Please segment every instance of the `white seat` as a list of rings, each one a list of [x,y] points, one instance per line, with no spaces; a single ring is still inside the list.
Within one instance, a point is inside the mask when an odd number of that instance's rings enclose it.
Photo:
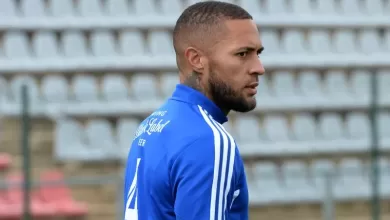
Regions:
[[[376,73],[378,74],[377,80],[378,78],[378,91],[379,99],[380,103],[386,102],[384,103],[390,103],[390,70],[380,70]]]
[[[330,34],[328,31],[324,30],[318,30],[314,29],[309,32],[309,40],[308,38],[309,43],[310,51],[317,54],[324,53],[330,53],[331,51],[331,41]]]
[[[340,1],[340,8],[343,15],[360,15],[362,12],[362,6],[360,3],[362,2],[359,0],[344,0]]]
[[[17,59],[24,58],[29,58],[31,55],[27,37],[24,32],[18,31],[7,31],[3,37],[4,52],[5,56],[12,59],[17,58]]]
[[[280,52],[281,50],[280,45],[279,36],[278,32],[274,30],[269,30],[265,29],[260,31],[261,40],[264,46],[265,44],[266,46],[267,55],[268,54],[276,54]]]
[[[136,133],[139,123],[137,120],[131,118],[127,118],[125,119],[121,119],[118,121],[117,128],[117,136],[118,144],[120,149],[120,153],[119,154],[122,159],[126,160],[131,146],[132,141]]]
[[[343,131],[345,131],[340,115],[339,115],[335,113],[324,113],[320,116],[319,123],[319,132],[320,137],[325,140],[337,140],[341,139],[345,136],[344,135]]]
[[[326,1],[318,1],[316,2],[316,6],[314,10],[314,13],[322,15],[332,15],[336,13],[335,1],[333,0],[328,0]]]
[[[68,88],[68,84],[64,76],[60,75],[47,75],[49,76],[45,76],[42,80],[41,86],[43,97],[46,102],[65,102],[67,101],[69,97]]]
[[[292,29],[288,30],[286,30],[283,36],[282,41],[283,48],[286,53],[293,54],[302,54],[306,53],[306,46],[305,48],[306,43],[304,39],[304,37],[303,32],[298,30]]]
[[[342,29],[337,31],[334,33],[334,40],[333,38],[334,44],[334,51],[338,53],[355,53],[356,51],[356,39],[352,30],[346,29]]]
[[[388,31],[385,31],[383,39],[384,39],[384,43],[385,49],[387,52],[390,52],[390,29],[386,30]],[[389,15],[390,13],[390,2],[389,4]]]
[[[149,33],[149,37],[148,41],[150,46],[150,52],[154,55],[170,55],[174,54],[174,50],[172,44],[172,38],[171,34],[167,31],[153,31]]]
[[[241,115],[238,117],[236,117],[235,123],[236,132],[237,134],[237,138],[242,142],[240,143],[249,142],[255,142],[259,141],[260,137],[260,125],[257,117],[253,116],[248,116]]]
[[[39,58],[56,58],[58,55],[58,47],[55,34],[53,32],[47,31],[38,31],[40,32],[36,32],[34,36],[32,45],[35,52],[35,55]]]
[[[3,19],[11,19],[17,17],[17,12],[16,1],[14,0],[2,0],[0,3],[0,18]]]
[[[69,30],[70,31],[65,31],[63,35],[62,42],[63,52],[66,57],[72,58],[76,58],[83,57],[87,55],[86,40],[82,32]]]
[[[181,1],[179,0],[166,0],[161,2],[161,9],[163,13],[164,14],[169,15],[174,14],[172,15],[177,15],[181,13],[183,9],[181,5]]]
[[[312,5],[310,0],[301,0],[299,1],[292,1],[291,4],[293,13],[298,15],[307,14],[311,14],[313,11],[313,5]]]
[[[165,72],[167,73],[163,73],[161,77],[161,93],[163,98],[167,98],[171,96],[175,89],[177,84],[179,84],[179,74],[176,72],[169,72],[171,73]]]
[[[152,74],[148,73],[135,73],[132,78],[131,83],[131,95],[132,93],[134,99],[141,101],[145,101],[146,100],[151,101],[156,100],[158,96],[157,85],[156,77]]]
[[[112,33],[108,31],[96,31],[92,34],[91,39],[91,44],[92,52],[94,56],[115,56],[116,54],[115,39]]]
[[[121,53],[121,54],[126,56],[143,55],[145,54],[144,42],[143,37],[141,32],[128,30],[129,31],[124,31],[120,32],[119,38],[119,42]]]
[[[306,201],[311,201],[317,198],[316,194],[316,190],[313,185],[309,183],[308,178],[308,171],[306,166],[304,162],[298,161],[289,161],[282,164],[282,175],[283,175],[286,187],[284,190],[287,199],[291,201],[297,201],[295,200]]]
[[[49,9],[51,15],[55,17],[70,17],[74,16],[74,6],[72,1],[54,0],[50,0],[50,4]]]
[[[330,160],[324,159],[319,159],[321,160],[316,160],[311,164],[310,169],[311,176],[315,185],[317,189],[318,190],[323,193],[326,191],[326,181],[333,181],[328,179],[328,178],[332,178],[330,176],[335,174],[336,172],[336,168],[334,163]]]
[[[370,136],[370,124],[369,119],[367,114],[361,113],[349,113],[348,115],[347,113],[346,124],[346,128],[349,138],[354,139],[359,139],[368,140]]]
[[[22,0],[21,3],[21,7],[22,15],[26,17],[44,17],[45,15],[45,10],[44,1],[38,0]]]
[[[81,16],[86,17],[97,17],[102,15],[102,6],[99,0],[79,0],[78,6],[78,10]]]
[[[128,84],[126,79],[124,75],[120,74],[114,74],[108,74],[104,76],[102,86],[103,95],[105,100],[110,102],[115,101],[125,101],[129,98],[128,89]]]
[[[390,114],[382,112],[378,116],[379,137],[384,138],[390,138]]]
[[[267,14],[282,14],[282,15],[286,13],[287,12],[286,5],[283,0],[267,0],[264,2],[265,4],[264,6]]]
[[[277,168],[274,163],[266,162],[260,162],[255,164],[254,171],[256,191],[262,201],[267,202],[282,201],[285,196],[283,192]]]
[[[11,89],[11,95],[12,101],[17,103],[21,105],[22,103],[22,89],[23,85],[27,85],[27,94],[29,99],[29,103],[31,103],[31,105],[36,105],[39,101],[39,93],[38,86],[36,81],[33,77],[29,76],[25,75],[27,76],[15,76],[11,81],[10,87]]]
[[[317,131],[315,120],[312,114],[302,113],[300,114],[294,116],[296,117],[293,117],[292,128],[293,135],[296,140],[303,141],[311,141],[316,140]]]
[[[375,29],[364,29],[358,34],[360,47],[361,52],[369,54],[374,53],[381,52],[383,47],[382,43],[381,45],[381,40],[378,31]]]
[[[332,101],[337,102],[342,102],[345,98],[349,98],[350,97],[350,93],[348,91],[346,74],[342,71],[335,70],[331,70],[326,73],[325,78],[325,93]]]
[[[298,75],[298,83],[299,93],[305,97],[310,98],[317,100],[324,96],[322,96],[322,89],[321,87],[322,85],[319,73],[311,70],[305,70],[307,71],[300,72]]]
[[[135,13],[138,15],[146,16],[150,15],[154,15],[157,13],[156,6],[153,0],[135,0],[134,3]]]
[[[234,128],[235,127],[231,121],[229,119],[229,121],[223,124],[223,126],[227,132],[233,136],[236,136],[236,132]]]
[[[93,101],[97,101],[98,97],[98,95],[97,82],[95,77],[86,75],[76,75],[73,79],[73,88],[75,100],[80,102]]]
[[[351,73],[351,92],[355,99],[359,100],[363,100],[368,102],[370,95],[371,91],[370,90],[371,85],[370,82],[370,72],[363,70],[356,70]]]
[[[2,77],[0,75],[0,103],[4,103],[2,102],[7,101],[9,94],[9,90],[7,81]]]
[[[88,122],[85,131],[88,150],[94,153],[93,158],[97,160],[112,159],[117,157],[116,149],[113,133],[113,131],[109,122],[105,120],[101,119],[95,119]]]
[[[291,100],[291,97],[295,97],[296,95],[296,86],[294,76],[292,73],[285,71],[279,71],[274,73],[273,86],[273,91],[276,97],[280,99]]]
[[[363,7],[365,10],[366,14],[371,15],[382,15],[384,11],[383,10],[385,7],[384,2],[381,0],[364,0],[363,2],[364,6]]]
[[[128,1],[126,0],[108,0],[107,3],[107,11],[109,16],[125,16],[129,14],[129,8]]]
[[[63,119],[56,121],[55,134],[55,140],[54,157],[59,160],[84,160],[87,155],[83,152],[86,152],[82,150],[85,149],[85,144],[84,140],[85,136],[84,130],[80,123],[72,119]]]
[[[282,116],[272,115],[268,116],[265,117],[263,124],[264,122],[264,126],[266,137],[267,139],[274,142],[281,141],[288,141],[290,140],[289,133],[288,124],[286,118]]]
[[[335,189],[335,193],[336,197],[344,199],[365,198],[370,195],[370,185],[368,181],[368,178],[364,178],[363,173],[363,166],[360,160],[353,158],[346,158],[341,161],[339,168],[339,175],[336,180]]]
[[[255,0],[241,0],[240,5],[242,7],[248,11],[252,16],[255,15],[257,15],[261,13],[261,9],[259,1]]]
[[[257,89],[257,91],[256,98],[259,103],[263,102],[262,101],[262,100],[266,100],[270,99],[271,101],[270,97],[272,92],[270,90],[270,84],[271,84],[269,80],[267,75],[263,75],[259,77],[259,85]]]

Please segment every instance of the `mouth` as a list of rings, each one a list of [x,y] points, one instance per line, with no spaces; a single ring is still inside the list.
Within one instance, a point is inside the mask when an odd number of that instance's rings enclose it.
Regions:
[[[248,89],[248,90],[250,94],[250,95],[254,96],[252,95],[256,95],[257,91],[257,86],[260,84],[257,82],[253,82],[255,83],[252,83],[246,86],[245,88]]]

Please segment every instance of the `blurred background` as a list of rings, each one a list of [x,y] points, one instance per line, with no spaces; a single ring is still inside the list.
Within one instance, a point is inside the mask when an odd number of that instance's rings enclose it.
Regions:
[[[132,138],[139,123],[170,96],[178,80],[176,64],[171,41],[171,32],[180,12],[196,0],[0,0],[0,157],[1,179],[0,202],[0,219],[57,219],[65,217],[99,220],[122,219],[122,177],[124,165]],[[265,50],[261,56],[267,72],[260,80],[257,110],[244,115],[232,113],[226,126],[236,139],[245,162],[250,193],[251,219],[300,220],[369,220],[390,219],[390,0],[230,0],[250,11],[258,25]],[[31,215],[23,214],[23,203],[26,210],[31,210]]]

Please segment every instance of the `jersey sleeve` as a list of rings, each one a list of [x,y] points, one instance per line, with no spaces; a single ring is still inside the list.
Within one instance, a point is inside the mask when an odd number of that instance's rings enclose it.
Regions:
[[[173,184],[175,199],[174,211],[177,219],[184,220],[208,220],[219,220],[226,219],[226,215],[227,211],[230,207],[232,196],[230,192],[231,187],[235,154],[234,145],[230,143],[228,138],[224,138],[214,134],[214,136],[200,138],[185,148],[185,149],[176,159],[172,166],[171,175]]]

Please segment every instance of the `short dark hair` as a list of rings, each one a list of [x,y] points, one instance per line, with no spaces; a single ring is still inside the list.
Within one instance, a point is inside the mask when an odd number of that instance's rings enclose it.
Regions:
[[[234,4],[218,1],[205,1],[203,2],[199,2],[192,5],[185,9],[178,19],[174,28],[173,35],[173,45],[175,49],[177,56],[180,49],[179,45],[184,41],[188,40],[189,37],[194,35],[197,36],[201,35],[203,37],[206,31],[214,31],[213,26],[218,24],[222,20],[250,19],[254,19],[252,17],[246,10],[239,6]]]

